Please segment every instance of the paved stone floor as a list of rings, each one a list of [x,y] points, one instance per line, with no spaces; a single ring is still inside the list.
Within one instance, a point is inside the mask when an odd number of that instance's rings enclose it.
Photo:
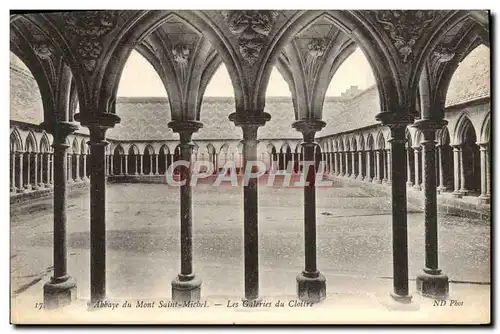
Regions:
[[[329,322],[376,321],[398,321],[397,313],[385,313],[385,298],[391,290],[392,263],[390,199],[384,194],[351,186],[335,185],[317,189],[317,253],[319,269],[326,275],[328,297],[323,306],[346,308],[363,306],[368,313],[361,318],[341,313],[319,316],[316,320]],[[107,194],[107,277],[108,297],[112,300],[137,299],[170,299],[170,282],[179,271],[179,190],[162,184],[109,184]],[[241,299],[243,295],[243,200],[241,187],[214,187],[205,182],[193,188],[194,266],[196,274],[203,280],[202,297],[211,300]],[[267,187],[262,185],[259,189],[260,284],[262,298],[295,298],[295,276],[303,269],[303,193],[301,188]],[[490,264],[490,222],[440,214],[439,227],[440,266],[453,282],[450,287],[450,297],[468,301],[467,307],[449,314],[449,321],[485,321],[489,318]],[[36,312],[29,318],[26,312],[18,312],[42,299],[42,286],[51,276],[52,254],[52,201],[51,197],[11,207],[11,279],[13,315],[25,314],[21,321],[41,321]],[[72,192],[68,202],[68,270],[78,283],[78,297],[81,303],[89,298],[89,195],[87,189]],[[410,277],[414,278],[422,269],[424,258],[424,236],[423,213],[409,208],[409,255]],[[406,317],[407,321],[430,321],[440,313],[431,307],[426,318],[418,312]],[[414,280],[410,286],[419,309],[430,307],[432,301],[416,295]],[[98,322],[103,313],[85,319],[75,313],[75,319]],[[478,311],[487,318],[473,318],[468,310]],[[307,312],[298,314],[296,320],[305,322]],[[165,317],[151,314],[151,321],[162,321]],[[433,321],[447,322],[444,316]],[[273,321],[284,321],[279,315]],[[381,313],[370,313],[376,309],[380,309]]]

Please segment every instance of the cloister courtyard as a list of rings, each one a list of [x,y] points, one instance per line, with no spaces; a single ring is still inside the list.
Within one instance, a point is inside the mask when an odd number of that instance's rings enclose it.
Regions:
[[[391,207],[389,195],[376,190],[367,190],[347,181],[333,178],[331,187],[317,187],[317,248],[318,266],[327,278],[327,299],[322,304],[346,307],[362,304],[372,309],[386,309],[378,303],[386,295],[392,279],[391,252]],[[171,299],[170,282],[178,270],[179,254],[179,202],[178,189],[164,184],[107,184],[107,283],[109,300],[140,299]],[[208,179],[193,188],[193,231],[194,271],[203,281],[202,300],[239,300],[243,294],[243,225],[240,218],[243,209],[242,188],[225,185],[221,188],[212,186],[212,180]],[[295,277],[301,269],[304,250],[303,235],[302,188],[269,187],[262,184],[259,193],[260,286],[262,298],[294,298],[296,286]],[[47,197],[28,204],[12,205],[11,210],[11,250],[13,303],[30,304],[43,301],[42,286],[51,276],[53,238],[52,227],[52,198]],[[462,301],[469,296],[484,307],[484,302],[489,303],[490,277],[490,224],[482,220],[439,214],[440,263],[450,278],[450,300],[458,295]],[[89,193],[87,187],[71,192],[68,202],[68,267],[78,284],[78,301],[83,302],[89,300]],[[410,279],[415,278],[424,263],[424,231],[422,211],[409,203],[408,217],[409,259]],[[417,298],[413,279],[409,289]],[[418,304],[429,305],[433,300],[425,299]],[[469,301],[468,309],[474,305]]]

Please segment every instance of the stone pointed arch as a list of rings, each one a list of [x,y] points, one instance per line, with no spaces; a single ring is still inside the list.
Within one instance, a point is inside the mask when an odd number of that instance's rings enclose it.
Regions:
[[[456,35],[450,36],[450,41],[445,44],[443,43],[438,44],[432,54],[430,54],[421,73],[419,85],[421,111],[423,116],[438,119],[443,118],[447,101],[447,97],[451,81],[461,61],[480,45],[489,45],[488,41],[483,35],[484,29],[474,21],[470,20],[463,25],[463,26]]]
[[[80,147],[81,145],[79,144],[78,137],[74,136],[72,142],[72,153],[75,154],[80,154]]]
[[[118,144],[114,147],[113,154],[116,155],[125,155],[125,152],[121,144],[120,143]]]
[[[358,151],[362,151],[365,150],[365,141],[364,136],[363,134],[359,134],[358,137],[358,141],[359,145],[358,147]]]
[[[366,146],[366,150],[374,150],[375,148],[375,142],[372,133],[370,133],[367,135]]]
[[[13,128],[10,134],[10,147],[11,151],[23,151],[23,142],[20,135],[19,130],[16,128],[18,127],[13,127]]]
[[[170,154],[170,150],[167,144],[164,144],[160,147],[159,152],[163,152],[163,154],[166,154],[164,155]]]
[[[350,145],[351,151],[356,151],[358,150],[357,137],[358,136],[354,135],[351,138],[351,143]]]
[[[41,136],[40,143],[39,152],[44,152],[42,153],[49,152],[50,152],[50,141],[48,136],[46,132],[44,130],[42,133],[42,138]]]
[[[458,121],[456,123],[453,133],[454,143],[457,144],[463,144],[466,133],[469,128],[472,128],[472,130],[476,138],[479,138],[478,134],[470,117],[466,111],[464,111],[459,117]]]
[[[139,149],[138,148],[135,144],[131,144],[128,149],[128,155],[139,155],[140,153]]]
[[[154,156],[155,152],[153,145],[149,144],[148,144],[144,146],[143,153],[141,154],[145,154],[147,153]]]
[[[382,131],[378,131],[376,137],[376,147],[378,150],[382,150],[385,149],[385,138]]]
[[[442,146],[451,144],[450,143],[450,136],[447,125],[446,127],[445,125],[442,129],[438,130],[438,132],[436,136],[437,140],[437,145]]]
[[[30,130],[26,138],[24,147],[26,152],[38,152],[38,146],[35,135],[34,135],[33,131]]]
[[[480,34],[487,40],[489,33],[489,15],[487,11],[471,10],[447,10],[445,11],[422,11],[425,12],[431,12],[434,19],[427,22],[432,22],[424,26],[428,29],[420,29],[421,33],[416,43],[413,47],[413,55],[412,66],[409,66],[408,77],[408,88],[407,90],[410,94],[408,102],[415,101],[417,89],[419,85],[421,74],[424,69],[425,62],[437,52],[440,53],[443,49],[443,45],[450,45],[450,39],[447,34],[468,35],[459,29],[472,22],[480,24],[481,30]]]
[[[269,154],[273,154],[277,153],[277,151],[274,145],[272,144],[274,143],[269,143],[267,146],[267,151]]]
[[[482,143],[488,143],[491,141],[490,126],[491,128],[490,122],[491,124],[491,114],[492,113],[488,112],[483,121],[481,126],[480,137],[479,136],[481,144]]]
[[[73,74],[64,57],[60,49],[59,43],[54,43],[54,41],[62,42],[54,31],[48,28],[49,24],[39,24],[39,20],[43,20],[43,14],[25,14],[20,16],[15,22],[11,23],[10,46],[11,52],[21,59],[28,68],[33,76],[39,88],[43,107],[44,119],[43,127],[51,130],[50,124],[55,124],[60,121],[69,121],[68,108],[69,110],[69,100],[71,81]]]

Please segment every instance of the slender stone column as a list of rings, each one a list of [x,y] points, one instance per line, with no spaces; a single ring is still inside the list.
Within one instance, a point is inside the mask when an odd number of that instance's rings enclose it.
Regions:
[[[159,155],[157,154],[155,154],[155,175],[159,175],[159,171],[158,162],[159,158],[158,160]]]
[[[392,197],[392,232],[393,254],[393,281],[394,289],[391,295],[395,300],[403,303],[407,303],[411,302],[411,296],[409,292],[408,275],[408,244],[407,221],[407,208],[406,177],[404,168],[397,168],[406,164],[405,141],[405,130],[408,124],[412,123],[413,117],[409,114],[405,114],[398,112],[384,112],[377,115],[376,119],[382,121],[382,123],[390,128],[391,132],[391,137],[390,141],[391,147],[391,177],[392,181],[391,185]]]
[[[338,157],[338,152],[335,152],[331,155],[333,155],[333,163],[334,169],[333,173],[334,175],[338,175],[339,174]]]
[[[53,166],[55,170],[54,177],[53,206],[54,223],[53,234],[53,257],[54,271],[53,275],[43,288],[44,302],[44,307],[49,309],[58,308],[69,304],[76,299],[77,294],[75,280],[67,273],[67,235],[66,231],[67,221],[66,209],[67,203],[67,189],[66,185],[67,179],[67,150],[69,146],[66,142],[67,136],[77,130],[78,126],[73,123],[62,122],[52,125],[41,123],[53,136],[53,141],[54,155]]]
[[[422,151],[424,187],[424,208],[425,230],[425,267],[422,274],[418,275],[416,281],[417,290],[424,296],[431,297],[446,297],[448,294],[449,286],[448,277],[442,273],[438,266],[438,232],[437,209],[436,171],[435,146],[435,135],[437,130],[441,128],[448,123],[442,120],[436,121],[425,119],[415,121],[415,126],[423,132],[424,139],[421,143],[423,151]]]
[[[109,168],[108,175],[114,175],[114,156],[115,155],[112,154],[108,155],[109,163]]]
[[[342,152],[338,152],[338,166],[339,164],[338,174],[336,175],[343,176],[344,174],[343,161],[342,156]]]
[[[387,178],[387,184],[391,184],[392,183],[391,172],[392,167],[391,160],[391,152],[389,148],[386,153],[387,153],[387,172],[386,170]]]
[[[351,153],[351,178],[355,179],[357,176],[356,171],[357,173],[355,163],[356,153],[357,152],[353,151]]]
[[[50,156],[50,184],[52,184],[53,186],[54,180],[54,153],[51,153]]]
[[[124,155],[125,163],[125,167],[124,165],[125,171],[125,175],[128,175],[128,155],[126,154]]]
[[[381,173],[380,162],[380,150],[376,150],[376,164],[375,169],[376,173],[375,180],[373,180],[377,183],[382,183]]]
[[[123,169],[124,157],[123,155],[119,155],[119,175],[123,175]]]
[[[441,146],[438,146],[438,151],[439,179],[439,186],[437,189],[439,194],[440,193],[445,192],[447,189],[446,185],[444,183],[444,174],[443,155],[443,145],[439,145]]]
[[[416,190],[421,190],[420,179],[420,162],[419,157],[421,152],[421,148],[419,147],[413,147],[414,153],[414,157],[415,177],[415,182],[413,188]]]
[[[490,204],[490,176],[489,163],[490,165],[489,158],[489,143],[480,143],[480,153],[481,175],[481,194],[479,198],[480,203],[486,204]]]
[[[26,189],[30,190],[31,188],[31,152],[26,152],[27,160],[27,174],[26,185]]]
[[[453,146],[454,170],[454,192],[451,194],[455,197],[460,198],[464,195],[460,191],[460,173],[461,175],[460,168],[460,148],[457,144],[456,146]]]
[[[464,166],[463,157],[464,153],[465,145],[461,145],[459,149],[459,155],[460,175],[460,191],[463,195],[467,195],[469,191],[466,189],[466,185],[465,183],[466,179],[465,178],[465,170]]]
[[[363,173],[362,155],[362,151],[359,151],[358,154],[358,173],[357,178],[361,180],[365,179],[364,178]]]
[[[44,177],[43,173],[44,159],[45,153],[39,153],[39,165],[38,176],[39,174],[38,184],[39,188],[43,188],[44,186]]]
[[[406,147],[407,163],[407,169],[406,178],[408,188],[413,186],[413,183],[411,175],[410,154],[410,147],[408,146]]]
[[[140,170],[139,174],[142,175],[143,175],[144,170],[143,166],[144,168],[143,159],[143,155],[141,154],[139,155],[140,159]]]
[[[138,175],[139,173],[138,167],[139,155],[136,154],[134,155],[135,159],[135,175]]]
[[[372,151],[368,150],[366,152],[366,174],[365,179],[366,181],[370,182],[372,181],[371,174],[371,152]]]
[[[149,157],[149,175],[153,175],[153,154],[150,154]],[[192,161],[192,157],[188,160],[191,161]]]
[[[181,182],[185,180],[185,184],[180,186],[180,215],[181,219],[180,224],[181,264],[181,272],[172,282],[172,299],[178,301],[184,301],[199,300],[201,296],[201,285],[202,281],[196,277],[193,271],[193,265],[192,260],[193,256],[192,241],[192,202],[191,175],[191,166],[182,166],[180,172]],[[172,121],[167,125],[175,132],[179,133],[180,141],[179,147],[180,151],[180,159],[191,164],[194,144],[192,141],[192,134],[202,127],[202,123],[195,121]]]
[[[17,190],[17,192],[21,193],[25,192],[25,190],[23,178],[23,169],[24,165],[23,158],[24,153],[23,151],[19,151],[15,153],[18,155],[19,159],[19,186]]]
[[[38,180],[38,168],[39,170],[38,158],[39,154],[36,152],[33,153],[34,161],[33,171],[34,177],[33,175],[34,181],[32,187],[34,190],[38,190],[39,189]]]
[[[71,154],[68,153],[66,157],[67,158],[66,169],[67,180],[68,184],[74,183],[73,182],[72,176],[71,163]]]
[[[81,180],[80,177],[80,156],[79,154],[75,154],[76,164],[76,176],[75,181],[77,181],[77,182]]]
[[[16,182],[16,152],[11,152],[11,168],[12,172],[11,177],[11,184],[10,191],[14,193],[17,191]]]
[[[330,167],[329,174],[334,174],[335,172],[334,155],[333,151],[332,153],[331,151],[328,155],[329,159],[329,163]]]
[[[309,170],[305,170],[307,183],[304,187],[304,231],[305,253],[305,268],[297,277],[297,290],[298,298],[305,301],[314,302],[318,302],[322,300],[326,297],[326,278],[317,270],[316,251],[316,200],[315,185],[316,169],[314,165],[309,167]],[[315,140],[315,133],[321,130],[326,124],[324,121],[312,120],[302,120],[295,122],[292,126],[303,134],[304,141],[302,145],[304,153],[304,161],[313,161],[315,148],[320,147]],[[355,156],[353,151],[352,157]]]
[[[245,286],[245,299],[250,300],[256,300],[259,296],[259,259],[258,252],[259,248],[258,235],[258,183],[256,178],[250,178],[247,185],[243,185],[244,207],[244,264]],[[229,116],[229,120],[234,122],[236,126],[242,127],[243,136],[243,165],[246,170],[248,163],[256,160],[258,143],[257,136],[258,128],[265,125],[271,118],[270,114],[263,112],[254,113],[244,111],[233,113]]]
[[[388,179],[388,163],[387,152],[385,149],[381,151],[383,163],[383,172],[384,174],[382,182],[385,183],[387,183]]]
[[[347,151],[344,152],[345,162],[345,175],[346,177],[350,177],[350,172],[348,160],[349,156],[349,152]]]
[[[46,158],[46,173],[45,178],[46,182],[46,186],[49,187],[51,186],[51,180],[50,176],[51,172],[51,163],[50,165],[51,157],[51,153],[47,152],[46,154],[45,152]]]

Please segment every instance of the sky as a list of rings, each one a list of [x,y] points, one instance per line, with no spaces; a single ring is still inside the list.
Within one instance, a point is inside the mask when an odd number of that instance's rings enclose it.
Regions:
[[[159,77],[148,61],[137,52],[133,51],[128,60],[123,71],[118,90],[117,96],[128,97],[168,96]],[[365,89],[375,84],[373,73],[368,62],[359,47],[339,68],[332,80],[327,91],[327,96],[339,96],[351,86],[356,85],[361,89]],[[205,96],[234,96],[234,92],[232,86],[226,67],[222,64],[214,75],[205,92]],[[275,67],[271,74],[266,94],[266,96],[291,96],[288,86]]]

